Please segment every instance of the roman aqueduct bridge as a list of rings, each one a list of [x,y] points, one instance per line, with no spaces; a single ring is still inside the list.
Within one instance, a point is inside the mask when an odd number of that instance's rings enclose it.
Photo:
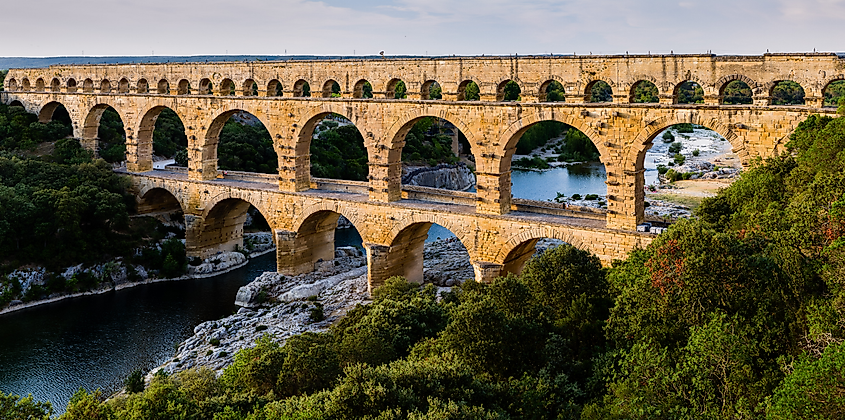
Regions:
[[[249,203],[259,209],[276,232],[279,271],[293,273],[311,269],[315,261],[332,258],[334,222],[342,214],[358,228],[368,249],[371,286],[396,273],[419,280],[422,267],[422,242],[431,222],[451,229],[468,248],[479,281],[506,271],[518,271],[540,237],[558,238],[597,253],[605,264],[650,241],[652,236],[635,232],[635,226],[644,221],[644,157],[658,133],[678,122],[704,125],[725,137],[744,164],[780,152],[797,124],[812,113],[834,114],[834,109],[822,107],[824,92],[831,82],[845,79],[845,61],[830,53],[749,56],[678,55],[656,56],[451,57],[447,58],[55,66],[39,69],[12,69],[6,77],[3,103],[18,103],[48,122],[60,104],[68,110],[76,136],[86,147],[96,150],[98,125],[104,109],[115,108],[125,125],[128,165],[144,208],[181,207],[188,222],[188,248],[191,255],[204,255],[241,244],[243,219]],[[511,160],[520,137],[533,123],[556,120],[581,130],[596,144],[607,172],[608,210],[600,214],[566,210],[552,204],[511,198]],[[428,116],[446,119],[465,133],[476,162],[477,193],[457,193],[401,186],[401,153],[406,134],[417,120]],[[369,158],[369,181],[361,183],[312,179],[310,175],[310,144],[316,123],[334,113],[351,120],[363,135]],[[272,135],[279,160],[278,175],[238,174],[218,180],[217,143],[224,122],[241,110],[258,117]],[[186,172],[152,171],[152,135],[159,112],[168,107],[180,117],[187,131],[189,164]],[[784,79],[800,84],[805,91],[805,105],[773,106],[772,89]],[[753,91],[753,104],[723,105],[725,88],[732,80],[743,80]],[[704,90],[704,104],[678,104],[678,88],[686,81],[697,82]],[[640,81],[651,81],[659,90],[659,103],[632,103],[634,88]],[[610,84],[613,102],[589,103],[591,88],[598,80]],[[546,102],[547,87],[555,80],[565,88],[565,102]],[[511,80],[520,86],[521,101],[503,102],[505,85]],[[471,80],[479,86],[480,101],[463,101],[463,90]],[[429,88],[436,82],[442,90],[442,100],[429,100]],[[394,100],[398,81],[405,83],[407,98]],[[372,98],[364,98],[366,82],[372,87]]]

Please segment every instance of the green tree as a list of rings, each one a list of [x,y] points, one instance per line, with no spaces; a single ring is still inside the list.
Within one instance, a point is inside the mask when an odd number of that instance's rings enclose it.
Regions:
[[[39,402],[34,400],[31,395],[23,398],[13,394],[6,395],[0,391],[0,418],[12,420],[49,420],[53,412],[52,406],[49,402],[45,403]]]
[[[473,101],[480,100],[480,90],[478,85],[473,81],[469,81],[464,88],[463,100],[469,101]]]
[[[702,87],[698,83],[691,81],[686,81],[677,87],[677,103],[682,104],[697,104],[704,103],[704,92]]]
[[[659,103],[658,91],[657,87],[650,81],[640,81],[635,86],[632,95],[633,102],[638,103]]]
[[[563,85],[559,82],[555,80],[550,82],[546,89],[546,102],[565,102],[565,91]]]
[[[845,80],[837,80],[832,82],[825,88],[824,93],[824,99],[823,106],[838,106],[841,99],[845,97]]]
[[[805,94],[803,88],[798,83],[788,80],[777,82],[771,92],[772,100],[772,104],[777,105],[802,105],[805,103],[804,98]]]
[[[590,89],[590,98],[589,102],[612,102],[613,98],[613,93],[610,85],[606,82],[600,80],[593,83]]]
[[[516,101],[520,100],[521,89],[517,83],[512,80],[509,80],[503,89],[503,101]]]
[[[753,102],[752,92],[748,84],[740,80],[733,80],[725,86],[723,94],[723,104],[729,105],[736,104],[752,104]]]
[[[775,391],[768,405],[767,418],[774,420],[798,418],[812,420],[832,419],[840,417],[845,410],[845,342],[828,346],[819,358],[813,358],[807,355],[803,355],[794,363],[792,372],[788,375]]]

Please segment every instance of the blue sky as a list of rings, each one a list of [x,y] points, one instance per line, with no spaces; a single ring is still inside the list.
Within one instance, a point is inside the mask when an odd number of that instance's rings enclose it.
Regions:
[[[757,54],[765,52],[830,51],[845,51],[845,0],[710,0],[706,1],[626,0],[372,0],[357,1],[253,0],[26,0],[3,4],[3,31],[0,40],[0,56],[101,55],[285,54],[348,55],[376,54],[383,49],[387,55],[443,55],[576,53],[580,54],[655,53],[701,53],[711,50],[717,54]]]

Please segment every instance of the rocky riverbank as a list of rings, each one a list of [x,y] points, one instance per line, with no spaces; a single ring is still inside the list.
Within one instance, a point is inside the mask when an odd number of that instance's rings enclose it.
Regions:
[[[450,190],[465,191],[475,186],[476,182],[475,174],[472,171],[466,164],[460,162],[456,164],[441,164],[432,167],[426,166],[403,166],[402,184],[407,185],[413,185]]]
[[[318,263],[314,272],[297,276],[287,276],[273,272],[266,272],[239,290],[235,301],[242,308],[235,314],[219,320],[205,322],[194,328],[194,335],[180,344],[175,355],[149,374],[148,378],[160,369],[170,373],[202,366],[220,371],[230,364],[237,350],[253,346],[256,339],[265,334],[270,334],[281,343],[289,337],[306,332],[323,331],[357,305],[369,303],[366,258],[359,249],[351,247],[337,248],[335,259]],[[437,285],[442,292],[465,280],[475,278],[465,247],[455,237],[425,244],[424,253],[424,282]],[[538,249],[543,249],[561,242],[550,240],[538,244]]]
[[[85,291],[52,293],[43,298],[26,301],[15,299],[0,309],[0,315],[27,308],[81,296],[100,294],[151,283],[199,278],[205,278],[222,274],[246,265],[249,259],[273,251],[275,247],[270,232],[244,233],[245,252],[228,252],[215,255],[193,265],[188,265],[185,275],[173,278],[164,277],[155,271],[140,265],[128,263],[121,258],[109,262],[87,266],[81,264],[67,268],[60,273],[50,273],[43,267],[30,267],[18,269],[7,275],[11,283],[17,283],[20,288],[19,296],[26,296],[32,289],[45,288],[52,279],[60,276],[64,283],[73,285],[78,283],[82,289],[87,283],[94,285]],[[0,290],[0,294],[4,293],[10,286],[6,286],[5,290]]]

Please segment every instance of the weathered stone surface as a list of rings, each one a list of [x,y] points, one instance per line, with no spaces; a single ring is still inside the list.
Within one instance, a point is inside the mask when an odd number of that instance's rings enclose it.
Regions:
[[[469,168],[463,163],[459,163],[454,165],[446,164],[442,164],[431,167],[403,167],[402,184],[420,186],[450,190],[465,191],[476,184],[476,180],[475,176]]]

